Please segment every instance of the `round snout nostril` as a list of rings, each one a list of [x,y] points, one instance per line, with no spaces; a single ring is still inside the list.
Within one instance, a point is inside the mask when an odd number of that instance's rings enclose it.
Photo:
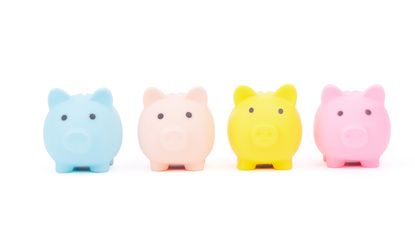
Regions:
[[[255,129],[253,130],[255,131],[257,135],[265,137],[270,136],[272,136],[274,134],[275,128],[273,127],[269,127],[271,126],[266,127],[262,126],[264,127],[258,127]]]
[[[188,144],[188,137],[186,131],[182,129],[177,127],[172,127],[174,128],[167,129],[162,132],[160,138],[162,147],[166,150],[169,151],[178,151],[184,149]]]
[[[252,130],[251,137],[253,144],[259,146],[264,147],[271,146],[276,143],[277,139],[277,131],[275,127],[271,125],[261,125],[254,127]]]
[[[74,153],[81,154],[87,153],[90,150],[91,146],[91,142],[90,137],[86,132],[80,131],[71,131],[66,134],[63,139],[63,144],[65,148],[66,149]]]
[[[348,147],[354,148],[358,148],[362,147],[368,143],[368,135],[367,130],[361,127],[358,127],[354,126],[352,127],[348,127],[346,128],[342,131],[341,140],[344,145]]]

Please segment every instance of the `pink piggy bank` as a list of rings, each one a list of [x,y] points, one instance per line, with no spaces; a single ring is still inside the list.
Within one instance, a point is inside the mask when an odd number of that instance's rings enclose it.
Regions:
[[[140,118],[138,131],[139,141],[141,147],[145,155],[149,158],[152,171],[162,171],[166,170],[171,166],[184,166],[185,169],[194,171],[203,169],[205,161],[213,146],[214,138],[214,125],[213,118],[207,105],[207,96],[206,91],[202,88],[198,87],[191,90],[186,94],[174,94],[166,95],[154,88],[147,89],[144,95],[144,109]]]
[[[377,85],[370,87],[364,92],[343,92],[336,87],[329,85],[323,91],[322,98],[322,102],[316,114],[314,131],[315,141],[320,151],[322,152],[328,167],[336,168],[345,166],[348,163],[360,163],[362,167],[367,167],[374,168],[379,166],[379,161],[380,157],[387,147],[390,136],[390,122],[387,111],[384,106],[385,95],[384,90],[381,86]]]

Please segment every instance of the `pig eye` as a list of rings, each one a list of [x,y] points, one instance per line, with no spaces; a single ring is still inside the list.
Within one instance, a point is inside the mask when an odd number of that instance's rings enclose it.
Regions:
[[[192,113],[191,112],[187,112],[186,115],[187,118],[191,118],[192,117]]]
[[[373,112],[369,109],[366,109],[365,112],[366,115],[370,116],[372,113]]]
[[[279,114],[283,114],[284,112],[285,111],[281,108],[279,108],[278,111]]]
[[[338,111],[337,114],[339,116],[343,116],[344,112],[343,114],[343,111]]]
[[[66,115],[62,115],[61,118],[62,121],[66,121],[68,118],[68,116]]]
[[[96,119],[96,115],[92,113],[89,115],[89,117],[91,120],[95,120]]]
[[[254,108],[252,107],[250,107],[249,110],[250,113],[253,113],[254,112]]]
[[[157,117],[157,118],[161,120],[162,119],[164,118],[164,114],[163,113],[159,113]]]

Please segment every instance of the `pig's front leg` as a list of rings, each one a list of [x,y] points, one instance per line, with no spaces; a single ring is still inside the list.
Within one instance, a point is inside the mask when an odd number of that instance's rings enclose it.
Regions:
[[[325,156],[327,165],[330,168],[339,168],[345,166],[346,161],[337,159],[330,158],[329,156]]]
[[[56,164],[56,172],[61,173],[68,173],[73,171],[74,170],[74,166],[63,164]]]
[[[239,158],[237,166],[239,168],[237,169],[244,170],[254,170],[256,168],[256,164],[246,160],[240,159]]]
[[[107,164],[99,165],[90,166],[90,171],[98,173],[103,173],[109,171],[110,165],[110,163]]]
[[[274,168],[274,169],[279,170],[288,170],[292,169],[292,160],[283,160],[272,164]]]
[[[377,168],[379,165],[379,159],[375,159],[373,160],[369,160],[361,161],[361,166],[367,168]]]
[[[203,162],[189,164],[185,164],[185,168],[186,170],[195,171],[199,171],[204,169],[204,167],[205,161],[201,161]]]
[[[168,170],[169,166],[169,164],[163,163],[154,162],[150,162],[151,164],[151,170],[156,171],[164,171]]]

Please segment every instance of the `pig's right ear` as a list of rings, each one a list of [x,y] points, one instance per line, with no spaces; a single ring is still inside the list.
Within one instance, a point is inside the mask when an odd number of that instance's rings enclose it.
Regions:
[[[148,88],[145,92],[144,94],[143,101],[145,107],[146,107],[155,102],[164,98],[165,97],[164,93],[159,90],[155,88]]]
[[[378,85],[373,85],[375,86],[372,86],[365,91],[364,96],[375,100],[383,104],[384,104],[385,100],[385,92],[382,86]]]
[[[49,94],[48,97],[48,101],[49,109],[51,109],[55,107],[57,105],[66,101],[70,99],[70,95],[68,94],[64,91],[60,89],[52,89]]]
[[[248,98],[256,95],[255,91],[250,88],[251,87],[245,86],[240,86],[235,90],[234,95],[234,101],[235,105],[237,105],[243,101]]]
[[[333,85],[329,85],[324,88],[321,99],[322,103],[325,104],[329,102],[333,99],[339,97],[343,95],[343,92],[337,87]]]

